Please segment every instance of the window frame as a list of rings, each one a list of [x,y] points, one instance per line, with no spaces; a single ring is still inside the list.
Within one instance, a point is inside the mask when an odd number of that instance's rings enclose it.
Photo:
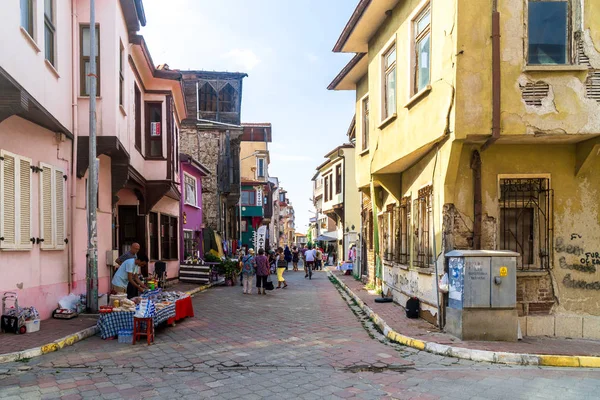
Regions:
[[[369,119],[370,117],[370,109],[369,96],[367,93],[361,100],[361,139],[362,141],[361,146],[363,151],[367,151],[369,149],[370,123]]]
[[[194,207],[198,207],[198,189],[197,178],[186,172],[184,172],[184,204],[189,205]],[[188,202],[187,189],[188,181],[187,183],[186,178],[193,180],[194,195],[195,199],[195,204],[193,203]]]
[[[397,112],[397,88],[398,84],[397,79],[397,55],[398,57],[395,35],[390,42],[385,47],[381,54],[382,88],[382,96],[381,121],[383,122],[396,116]],[[388,91],[388,76],[390,76],[393,71],[394,77],[394,87],[393,106],[391,110],[388,110],[389,106]],[[393,51],[395,58],[392,64],[388,66],[386,61]]]
[[[265,158],[259,157],[257,157],[257,177],[260,178],[264,178],[266,177]],[[262,174],[261,171],[261,163],[262,165]]]
[[[148,255],[150,260],[156,261],[159,260],[160,238],[159,232],[160,228],[160,223],[158,213],[154,212],[148,212],[148,228],[149,250]]]
[[[237,92],[233,86],[228,82],[219,90],[218,95],[218,111],[227,113],[236,111],[237,97]]]
[[[567,66],[576,64],[576,58],[574,55],[574,49],[576,48],[574,32],[575,32],[574,21],[574,17],[578,11],[580,14],[579,5],[575,2],[571,0],[526,0],[526,4],[524,12],[525,37],[527,38],[524,48],[525,54],[525,65],[535,67],[546,66],[550,67],[555,66]],[[561,64],[543,63],[530,63],[530,53],[529,30],[530,26],[529,15],[529,7],[531,3],[540,3],[542,2],[549,2],[566,3],[567,7],[566,16],[566,46],[565,63]]]
[[[122,41],[119,38],[119,105],[123,107],[125,106],[125,66],[125,49]]]
[[[198,108],[198,112],[217,112],[218,108],[218,97],[219,95],[214,87],[207,81],[202,83],[202,84],[198,86],[198,102],[197,106]],[[211,91],[206,91],[202,90],[206,87],[210,87]],[[209,104],[210,106],[211,110],[207,109]],[[202,106],[205,105],[204,109]]]
[[[164,121],[163,101],[144,101],[145,136],[145,158],[148,159],[163,160],[164,158],[163,137],[165,132],[163,121]],[[151,108],[157,107],[160,111],[160,121],[151,121]],[[151,123],[160,122],[160,135],[151,136]],[[160,155],[151,155],[152,147],[152,142],[158,142],[160,145]]]
[[[34,0],[20,0],[20,25],[23,29],[31,38],[35,40],[34,36],[35,32],[34,19]],[[25,16],[27,21],[28,26],[23,26],[24,15],[22,13],[26,12]],[[24,2],[28,3],[25,11],[22,6]]]
[[[56,69],[56,28],[55,24],[56,14],[56,4],[55,0],[44,0],[44,55],[46,60]],[[50,3],[50,11],[51,15],[49,17],[46,12],[46,5]],[[51,41],[48,41],[48,36],[47,32],[50,32],[51,37]],[[50,52],[50,57],[48,54],[48,45],[52,46],[51,47]]]
[[[178,217],[167,214],[163,214],[161,213],[159,217],[160,222],[159,224],[160,228],[159,232],[160,252],[160,259],[170,261],[179,259],[177,238],[178,240]],[[166,226],[167,235],[164,234],[165,230],[162,228]],[[169,253],[170,254],[165,254],[165,250]],[[167,224],[163,223],[166,219]]]
[[[67,237],[66,221],[67,209],[66,211],[67,191],[66,182],[64,178],[66,172],[61,168],[47,163],[39,162],[40,173],[39,186],[39,237],[45,240],[44,224],[44,210],[43,169],[47,167],[50,171],[51,198],[50,196],[51,218],[51,231],[49,234],[52,240],[51,244],[44,241],[40,242],[40,250],[65,250],[65,241]],[[56,197],[58,183],[56,178],[58,171],[61,181],[63,202],[62,206],[63,220],[63,237],[61,241],[57,236],[57,227],[58,221],[57,210],[60,205],[57,202],[57,195]]]
[[[187,259],[187,257],[191,257],[195,256],[194,252],[198,249],[194,250],[195,232],[194,230],[190,229],[183,229],[183,235],[182,239],[184,248],[183,251],[183,260]],[[186,233],[187,234],[191,235],[191,237],[186,237]],[[190,249],[189,256],[187,256],[188,252],[188,248]]]
[[[79,33],[80,51],[79,55],[80,79],[80,97],[89,97],[89,93],[86,93],[86,82],[85,63],[90,61],[90,56],[83,56],[83,33],[86,28],[90,30],[90,23],[85,24],[80,24]],[[98,46],[96,57],[96,97],[101,97],[101,50],[100,52],[101,44],[101,40],[100,36],[101,32],[99,23],[96,23],[97,34],[96,35]]]
[[[414,232],[413,236],[415,253],[412,261],[413,267],[424,269],[429,269],[433,268],[435,261],[434,253],[435,249],[432,248],[431,238],[433,221],[432,205],[433,199],[433,188],[430,184],[419,189],[418,196],[413,203],[415,209],[414,216],[417,220],[414,224]]]
[[[242,206],[254,206],[258,205],[256,203],[257,198],[255,190],[243,190],[240,192],[244,193],[244,192],[253,194],[252,195],[253,201],[253,203],[244,203],[243,197],[241,193],[240,195],[240,201]]]
[[[411,41],[412,53],[410,58],[411,62],[411,91],[410,93],[411,97],[426,89],[431,83],[431,66],[432,46],[431,42],[432,38],[432,9],[430,0],[427,0],[419,6],[411,19]],[[426,39],[429,35],[429,53],[428,66],[429,76],[427,84],[420,88],[418,82],[420,76],[419,73],[419,44]],[[427,14],[429,14],[429,24],[420,32],[417,31],[419,22],[422,21]]]
[[[342,192],[342,165],[341,163],[336,165],[335,170],[335,177],[336,175],[335,182],[335,194],[341,194]]]
[[[134,145],[141,155],[142,153],[142,95],[139,87],[136,81],[134,84],[134,103],[135,111],[134,109],[135,129],[135,134]]]

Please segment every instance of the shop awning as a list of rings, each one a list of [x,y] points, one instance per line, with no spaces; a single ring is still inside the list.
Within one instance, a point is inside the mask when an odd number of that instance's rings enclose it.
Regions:
[[[336,241],[337,239],[337,231],[333,231],[331,232],[327,232],[317,237],[316,241]]]

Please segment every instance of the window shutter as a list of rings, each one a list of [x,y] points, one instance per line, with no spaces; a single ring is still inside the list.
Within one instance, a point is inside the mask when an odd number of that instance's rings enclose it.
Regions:
[[[54,249],[54,230],[53,195],[52,184],[53,178],[52,167],[46,164],[40,163],[41,172],[40,173],[40,239],[44,239],[40,244],[40,249]]]
[[[65,189],[66,183],[64,177],[64,172],[58,168],[54,169],[55,183],[54,194],[55,192],[55,249],[65,249],[65,240],[66,236],[65,225]]]
[[[19,162],[19,200],[18,223],[18,236],[17,247],[21,249],[31,249],[33,246],[32,239],[31,220],[31,179],[32,175],[31,168],[32,163],[31,159],[20,157]]]
[[[0,162],[0,238],[4,238],[0,242],[0,249],[11,249],[16,247],[16,191],[15,166],[17,158],[15,155],[4,151],[0,151],[0,155],[5,159]]]

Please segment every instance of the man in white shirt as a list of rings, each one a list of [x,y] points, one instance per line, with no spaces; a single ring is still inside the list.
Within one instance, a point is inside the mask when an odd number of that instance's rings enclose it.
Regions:
[[[309,247],[306,251],[304,255],[305,259],[304,265],[305,273],[305,278],[313,279],[312,278],[312,271],[314,267],[315,263],[316,254],[315,250]]]

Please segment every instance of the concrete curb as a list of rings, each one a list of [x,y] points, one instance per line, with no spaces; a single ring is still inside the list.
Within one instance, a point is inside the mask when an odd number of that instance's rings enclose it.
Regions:
[[[480,362],[488,362],[502,364],[536,366],[570,367],[591,368],[600,368],[600,357],[585,356],[544,355],[534,354],[499,352],[464,348],[446,345],[433,342],[428,342],[406,336],[395,331],[378,315],[369,307],[346,285],[334,275],[331,271],[327,271],[328,275],[335,280],[369,317],[378,327],[389,340],[410,347],[439,355]]]
[[[0,354],[0,364],[12,362],[37,357],[56,351],[69,346],[95,335],[100,331],[96,324],[90,327],[65,337],[56,340],[50,343],[37,347],[25,350],[4,354]],[[193,297],[196,294],[205,291],[211,287],[223,283],[223,281],[219,281],[203,285],[186,292],[189,295]]]

